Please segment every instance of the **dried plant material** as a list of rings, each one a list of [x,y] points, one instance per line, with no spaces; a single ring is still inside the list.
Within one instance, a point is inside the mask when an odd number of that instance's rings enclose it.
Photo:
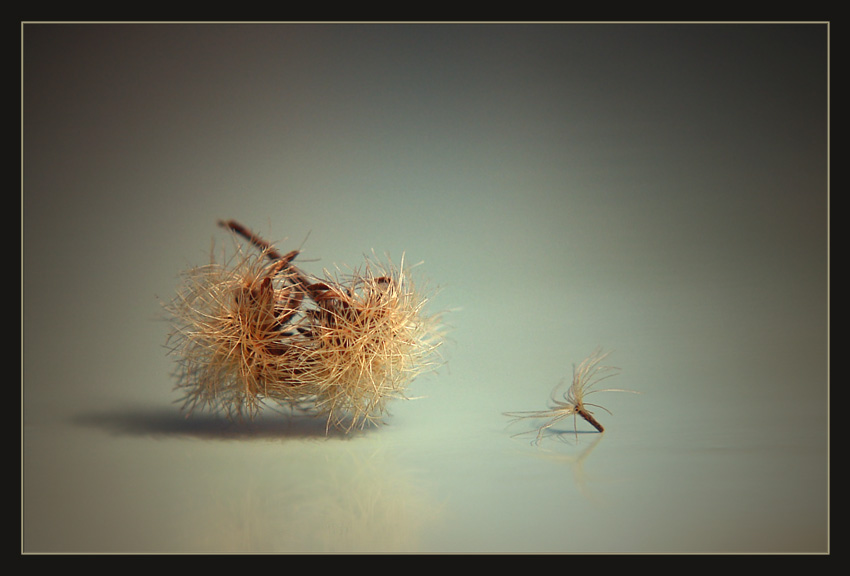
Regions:
[[[196,407],[224,411],[230,416],[254,416],[270,387],[279,386],[283,379],[279,357],[285,349],[280,337],[280,324],[297,309],[297,293],[276,280],[280,261],[266,262],[266,253],[248,255],[239,250],[225,265],[214,262],[185,272],[182,286],[175,299],[167,308],[173,319],[173,330],[167,345],[180,356],[177,387],[184,393],[184,407],[190,414]]]
[[[166,308],[174,323],[168,346],[178,357],[178,387],[183,393],[183,409],[189,413],[198,408],[224,412],[230,417],[253,417],[267,401],[324,415],[330,425],[347,431],[376,421],[385,413],[387,400],[404,397],[404,390],[414,377],[437,366],[436,352],[441,340],[439,317],[425,314],[427,299],[415,286],[407,268],[371,262],[345,277],[310,278],[293,264],[298,250],[284,255],[237,222],[229,221],[219,223],[257,248],[248,255],[240,246],[233,257],[221,264],[214,262],[187,272],[177,296]]]
[[[546,410],[504,413],[515,421],[527,419],[549,419],[538,428],[534,443],[539,443],[545,431],[552,427],[569,416],[573,416],[575,433],[577,434],[576,418],[580,417],[589,423],[600,433],[604,432],[604,427],[596,419],[589,407],[599,408],[609,413],[612,413],[601,405],[585,402],[587,396],[600,392],[635,392],[630,390],[609,388],[605,389],[593,389],[598,383],[619,373],[619,368],[601,364],[610,353],[602,353],[601,349],[597,349],[577,366],[573,365],[573,376],[569,387],[563,392],[565,381],[561,383],[552,390],[550,408]]]
[[[402,258],[400,267],[370,262],[344,279],[327,277],[321,285],[322,291],[313,296],[319,305],[309,312],[309,335],[302,346],[298,367],[301,381],[315,390],[317,408],[329,414],[329,423],[338,427],[361,426],[370,420],[383,414],[387,400],[403,397],[407,384],[421,373],[434,367],[435,352],[440,343],[440,334],[435,319],[424,314],[425,299],[416,288]]]

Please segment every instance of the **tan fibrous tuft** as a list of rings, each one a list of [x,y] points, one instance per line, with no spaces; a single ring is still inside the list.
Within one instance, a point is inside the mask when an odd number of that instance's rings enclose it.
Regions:
[[[268,269],[275,264],[265,261],[263,254],[248,255],[238,252],[228,265],[215,263],[191,269],[184,274],[182,286],[173,302],[166,307],[172,318],[173,329],[168,342],[172,352],[178,356],[177,388],[183,392],[184,409],[190,413],[196,408],[219,410],[231,416],[254,416],[260,408],[260,404],[272,391],[288,382],[288,375],[281,360],[288,353],[276,319],[275,305],[289,301],[292,288],[271,280]]]
[[[343,280],[336,278],[325,280],[331,288],[320,297],[317,308],[310,313],[311,340],[302,349],[302,381],[315,390],[317,409],[328,414],[331,425],[348,429],[364,425],[385,414],[387,400],[404,397],[405,388],[418,375],[435,367],[437,363],[437,349],[440,343],[439,319],[425,314],[424,309],[427,299],[416,289],[409,270],[371,262]]]
[[[424,310],[428,299],[414,284],[409,268],[370,261],[350,274],[311,280],[291,263],[297,252],[282,257],[269,245],[264,245],[248,255],[240,248],[221,264],[214,261],[186,272],[176,298],[166,307],[174,325],[167,344],[178,360],[177,387],[182,392],[183,410],[190,414],[197,409],[221,412],[232,418],[254,417],[267,401],[325,416],[328,425],[348,431],[381,421],[389,400],[405,397],[405,389],[414,378],[439,366],[440,315],[429,316]]]

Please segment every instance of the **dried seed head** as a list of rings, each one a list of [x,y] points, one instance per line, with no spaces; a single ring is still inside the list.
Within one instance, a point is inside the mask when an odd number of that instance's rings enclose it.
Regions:
[[[415,286],[403,259],[399,267],[368,261],[364,267],[342,278],[329,275],[316,283],[291,263],[299,251],[283,254],[237,222],[227,221],[221,225],[257,248],[246,255],[238,244],[234,256],[220,264],[215,261],[187,272],[176,298],[166,307],[174,326],[167,343],[178,358],[177,388],[183,392],[184,411],[202,408],[225,412],[229,417],[254,416],[266,400],[327,417],[327,424],[347,431],[376,421],[385,413],[387,400],[403,397],[406,386],[418,375],[437,366],[437,349],[441,340],[439,317],[425,315],[426,297]]]
[[[172,317],[173,330],[169,337],[169,346],[179,359],[177,388],[183,392],[184,410],[190,412],[199,407],[225,412],[229,416],[255,415],[263,399],[271,394],[280,395],[279,389],[292,385],[286,358],[288,351],[279,321],[286,303],[291,303],[290,317],[294,315],[298,300],[292,296],[293,289],[280,274],[275,263],[267,261],[265,252],[249,256],[238,250],[228,264],[212,263],[188,271],[184,275],[184,282],[176,297],[166,308]]]
[[[426,316],[423,310],[427,300],[415,287],[409,271],[403,268],[403,259],[400,268],[370,262],[344,280],[330,279],[324,283],[328,288],[318,300],[317,309],[311,313],[310,328],[311,340],[304,342],[299,370],[301,381],[314,390],[316,410],[328,415],[329,425],[349,429],[363,426],[384,414],[388,400],[402,397],[409,382],[418,375],[434,367],[440,338],[437,316]]]

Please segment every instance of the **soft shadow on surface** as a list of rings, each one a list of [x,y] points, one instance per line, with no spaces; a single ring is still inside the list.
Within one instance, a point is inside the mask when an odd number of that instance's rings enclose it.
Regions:
[[[579,436],[590,435],[601,437],[604,434],[594,430],[586,430],[582,429],[576,430],[556,429],[550,428],[543,431],[541,436],[538,440],[539,427],[528,430],[519,432],[511,435],[512,438],[530,438],[529,442],[531,445],[540,446],[547,439],[569,444],[577,444],[579,440]],[[593,441],[594,445],[598,439]]]
[[[181,413],[166,409],[127,409],[104,412],[82,414],[75,417],[72,421],[77,425],[98,428],[119,435],[189,437],[205,439],[238,440],[339,437],[356,436],[360,431],[354,431],[348,434],[333,428],[326,430],[326,421],[321,418],[295,414],[277,414],[260,416],[252,420],[232,421],[220,416],[203,414],[187,417]]]

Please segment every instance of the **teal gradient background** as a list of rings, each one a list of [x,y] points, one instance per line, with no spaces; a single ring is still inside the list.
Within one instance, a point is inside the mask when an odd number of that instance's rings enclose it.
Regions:
[[[23,261],[22,549],[26,552],[825,552],[829,549],[828,162],[828,27],[824,24],[359,24],[121,25],[27,24],[22,27]],[[229,241],[215,221],[234,217],[287,250],[300,247],[306,272],[360,263],[371,250],[416,263],[435,291],[431,310],[449,310],[445,367],[412,383],[412,401],[393,403],[385,426],[353,437],[325,436],[322,424],[271,412],[252,424],[235,426],[204,416],[185,421],[175,402],[161,303],[173,297],[180,271],[207,261],[211,244]],[[544,409],[551,388],[598,345],[623,372],[610,384],[642,393],[598,395],[605,435],[570,421],[536,448],[502,412]]]

